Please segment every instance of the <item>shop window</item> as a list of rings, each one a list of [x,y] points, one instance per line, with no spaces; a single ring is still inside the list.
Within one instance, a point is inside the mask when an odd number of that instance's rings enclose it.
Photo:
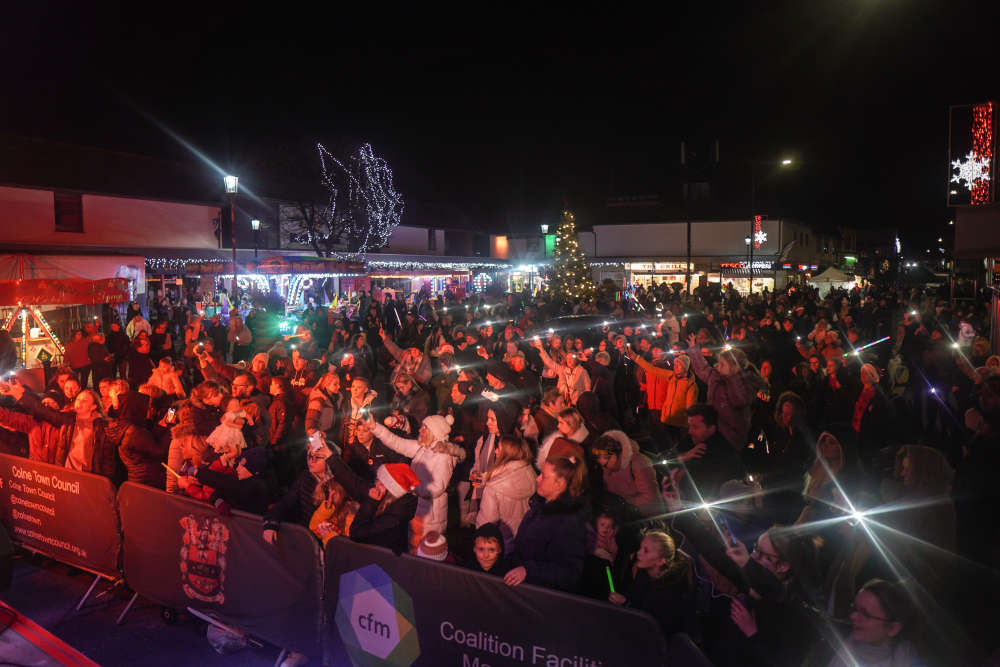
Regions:
[[[82,199],[80,193],[54,192],[54,204],[55,232],[62,232],[83,233],[82,206]]]

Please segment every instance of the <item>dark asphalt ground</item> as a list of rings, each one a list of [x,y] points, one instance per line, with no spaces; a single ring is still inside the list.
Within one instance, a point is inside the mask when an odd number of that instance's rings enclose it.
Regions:
[[[91,575],[39,556],[19,552],[15,561],[12,587],[0,594],[2,600],[103,667],[171,667],[194,665],[209,667],[272,666],[279,653],[278,647],[250,648],[225,656],[217,654],[205,640],[205,623],[184,613],[174,625],[168,625],[161,618],[159,606],[139,598],[120,627],[114,622],[127,603],[131,593],[122,590],[96,597],[110,588],[110,582],[102,581],[80,611],[73,609],[94,579]],[[12,660],[7,656],[0,656],[0,663]]]

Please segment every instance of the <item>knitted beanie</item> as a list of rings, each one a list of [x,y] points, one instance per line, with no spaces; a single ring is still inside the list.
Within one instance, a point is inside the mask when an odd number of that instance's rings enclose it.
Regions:
[[[454,422],[454,418],[450,415],[443,416],[437,415],[431,415],[423,419],[422,423],[433,436],[435,442],[444,440],[448,440],[452,426]]]
[[[448,547],[446,538],[437,531],[429,531],[423,538],[418,546],[416,554],[417,556],[437,561],[443,561],[447,559],[448,555]]]

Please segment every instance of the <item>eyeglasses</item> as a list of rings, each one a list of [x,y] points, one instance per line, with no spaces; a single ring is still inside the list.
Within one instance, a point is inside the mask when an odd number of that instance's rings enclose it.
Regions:
[[[886,622],[894,622],[894,619],[875,616],[856,606],[856,604],[851,604],[851,613],[856,612],[860,614],[867,619],[872,620]]]
[[[762,556],[767,558],[773,561],[778,561],[782,560],[781,556],[776,553],[772,553],[764,551],[760,548],[759,543],[756,543],[753,550],[752,555],[758,557]]]
[[[315,455],[311,454],[307,456],[310,461],[321,461],[326,459],[326,457],[322,455]]]

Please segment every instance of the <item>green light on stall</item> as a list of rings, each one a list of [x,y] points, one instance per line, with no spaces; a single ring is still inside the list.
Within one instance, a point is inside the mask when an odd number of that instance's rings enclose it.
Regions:
[[[844,255],[843,260],[845,264],[853,264],[857,262],[857,258],[853,256],[845,256]]]
[[[544,236],[545,242],[545,256],[549,257],[553,256],[555,247],[556,239],[556,234],[547,234]]]

